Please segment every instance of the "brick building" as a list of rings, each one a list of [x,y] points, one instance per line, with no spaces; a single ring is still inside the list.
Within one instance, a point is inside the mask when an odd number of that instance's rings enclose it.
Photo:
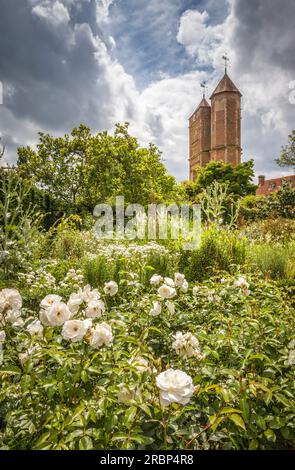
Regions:
[[[284,181],[289,181],[294,188],[295,190],[295,175],[291,175],[283,177],[272,179],[267,180],[266,181],[265,176],[262,175],[258,177],[258,187],[256,191],[256,195],[267,195],[278,190],[282,185],[283,180]]]
[[[192,115],[189,120],[189,176],[192,181],[196,178],[196,166],[204,167],[211,161],[223,161],[231,164],[235,166],[239,164],[241,160],[241,94],[226,72],[223,77],[215,89],[211,97],[211,106],[204,97],[199,105]]]

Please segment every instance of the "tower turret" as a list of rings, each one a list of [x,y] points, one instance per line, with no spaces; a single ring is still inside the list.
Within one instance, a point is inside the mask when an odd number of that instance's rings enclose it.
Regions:
[[[226,72],[223,77],[212,94],[211,99],[211,148],[210,159],[213,161],[222,161],[237,166],[241,161],[241,94]]]
[[[189,120],[189,157],[190,179],[195,180],[195,168],[198,166],[204,167],[210,160],[210,154],[211,140],[210,136],[211,130],[211,108],[204,95],[203,98],[199,105]]]

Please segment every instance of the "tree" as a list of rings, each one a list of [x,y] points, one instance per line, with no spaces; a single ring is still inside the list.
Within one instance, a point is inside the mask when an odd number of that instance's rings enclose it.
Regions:
[[[161,160],[161,155],[157,147],[151,144],[146,148],[140,147],[137,139],[128,133],[128,123],[116,125],[114,135],[111,135],[106,131],[93,135],[88,127],[82,124],[63,137],[54,137],[48,134],[39,133],[40,139],[36,151],[29,147],[18,148],[18,165],[20,175],[24,178],[33,180],[36,186],[50,193],[60,204],[69,211],[79,213],[84,210],[92,211],[96,204],[103,202],[113,203],[117,195],[124,195],[126,203],[137,203],[145,205],[151,202],[163,201],[172,196],[176,185],[175,179],[167,174],[166,169]]]
[[[198,193],[210,186],[215,181],[228,185],[228,194],[238,197],[242,197],[251,194],[255,194],[256,188],[257,186],[252,183],[252,179],[254,176],[254,168],[253,170],[254,163],[252,159],[249,162],[241,163],[235,167],[230,164],[226,164],[223,162],[218,162],[212,161],[205,167],[200,169],[198,173],[195,185]]]
[[[278,165],[282,167],[290,166],[295,168],[295,130],[293,130],[291,134],[289,136],[289,141],[287,145],[282,147],[280,157],[275,160]]]

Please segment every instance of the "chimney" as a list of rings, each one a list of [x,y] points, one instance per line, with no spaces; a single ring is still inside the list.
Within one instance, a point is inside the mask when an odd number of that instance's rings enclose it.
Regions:
[[[259,186],[263,186],[265,182],[265,176],[263,175],[259,175],[258,178],[258,182]]]

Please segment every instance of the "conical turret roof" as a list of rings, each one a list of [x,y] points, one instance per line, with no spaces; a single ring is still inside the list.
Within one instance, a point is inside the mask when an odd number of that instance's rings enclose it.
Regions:
[[[225,73],[223,77],[215,89],[210,98],[211,100],[213,96],[219,93],[228,92],[232,92],[237,93],[241,96],[242,96],[240,92],[228,75]]]
[[[211,107],[209,103],[207,101],[205,97],[203,97],[203,98],[198,106],[192,114],[191,117],[201,108],[209,107],[209,108]]]

